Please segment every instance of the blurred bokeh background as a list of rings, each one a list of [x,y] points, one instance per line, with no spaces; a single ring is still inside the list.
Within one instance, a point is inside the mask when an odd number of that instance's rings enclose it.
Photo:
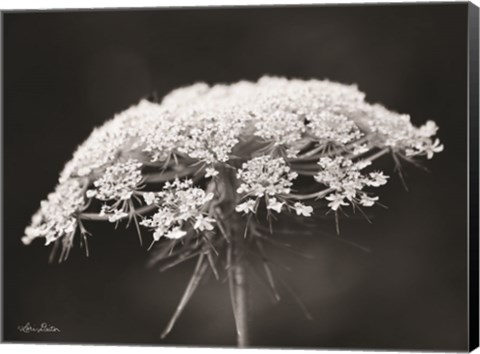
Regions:
[[[466,162],[467,46],[467,4],[435,4],[427,5],[313,6],[262,8],[230,8],[19,13],[8,13],[4,17],[4,339],[8,341],[71,342],[216,346],[235,346],[235,328],[226,285],[210,279],[202,284],[169,337],[162,341],[158,335],[174,310],[193,268],[192,262],[163,273],[146,268],[147,253],[132,230],[114,232],[112,225],[91,223],[91,256],[87,259],[77,247],[66,264],[47,264],[49,250],[39,242],[24,248],[19,239],[40,202],[55,186],[58,174],[75,149],[89,134],[92,128],[155,91],[161,96],[177,87],[200,81],[211,83],[255,80],[265,74],[304,78],[327,78],[345,83],[357,83],[370,102],[379,102],[391,109],[410,114],[417,125],[433,118],[438,124],[445,151],[426,164],[430,173],[406,165],[408,193],[396,175],[378,192],[388,209],[376,208],[373,225],[360,218],[342,219],[339,239],[334,234],[334,220],[320,219],[306,230],[312,235],[283,235],[285,239],[316,257],[307,260],[277,249],[269,249],[270,256],[293,270],[278,272],[310,309],[314,319],[308,321],[285,290],[281,304],[273,304],[259,284],[251,283],[253,346],[442,350],[462,351],[467,349],[467,166]],[[61,329],[59,334],[24,334],[16,328],[28,322],[38,325],[44,321]],[[371,250],[367,253],[342,241],[353,241]],[[386,159],[379,164],[388,171],[393,171],[393,162]]]

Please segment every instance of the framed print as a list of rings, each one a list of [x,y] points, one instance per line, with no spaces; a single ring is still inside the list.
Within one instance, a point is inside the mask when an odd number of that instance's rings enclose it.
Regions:
[[[211,347],[378,350],[468,351],[478,346],[478,8],[469,2],[382,4],[143,8],[139,9],[3,11],[3,210],[2,257],[3,341],[11,343],[61,343]]]

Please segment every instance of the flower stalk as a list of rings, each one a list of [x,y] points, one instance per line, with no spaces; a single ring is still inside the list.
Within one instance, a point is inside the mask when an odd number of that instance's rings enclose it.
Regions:
[[[234,308],[236,320],[237,338],[237,344],[239,348],[244,348],[249,346],[250,342],[250,333],[249,329],[250,317],[250,302],[247,270],[246,261],[243,256],[242,247],[241,248],[237,242],[238,246],[234,250],[234,257],[235,259],[232,274],[233,272],[233,287],[234,295],[233,293]]]
[[[238,202],[238,195],[236,191],[239,185],[235,169],[226,165],[219,169],[219,174],[216,179],[217,187],[223,197],[220,207],[224,215],[230,215],[226,219],[228,222],[229,235],[227,264],[227,272],[231,295],[232,308],[235,321],[237,337],[237,347],[244,348],[248,346],[250,342],[249,331],[249,294],[247,268],[247,262],[245,250],[248,246],[248,226],[244,219],[234,210]]]

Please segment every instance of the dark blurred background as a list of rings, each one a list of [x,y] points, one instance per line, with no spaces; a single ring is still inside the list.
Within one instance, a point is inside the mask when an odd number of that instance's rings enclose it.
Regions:
[[[280,273],[307,305],[314,318],[308,321],[285,290],[282,303],[274,305],[257,283],[252,284],[253,312],[252,329],[254,346],[442,350],[467,350],[467,271],[466,204],[467,4],[435,4],[423,5],[315,6],[260,8],[230,8],[24,13],[4,14],[4,340],[216,346],[235,346],[235,331],[227,286],[211,279],[201,286],[168,338],[161,342],[158,335],[176,306],[194,265],[189,263],[164,273],[145,268],[146,250],[139,247],[134,230],[114,232],[112,224],[87,224],[94,235],[90,243],[91,258],[86,258],[82,249],[76,248],[65,265],[47,264],[49,250],[40,241],[27,248],[19,241],[39,203],[55,186],[58,174],[75,149],[89,134],[92,128],[155,91],[161,96],[177,87],[200,81],[211,83],[255,80],[265,74],[304,78],[327,78],[345,83],[357,83],[370,102],[379,102],[394,110],[411,114],[416,126],[431,118],[438,123],[445,151],[426,163],[431,173],[406,166],[408,193],[396,175],[378,192],[389,210],[376,207],[373,225],[357,217],[341,221],[340,238],[326,236],[318,230],[334,235],[334,220],[320,219],[310,236],[283,236],[316,257],[310,261],[279,250],[269,250],[272,257],[294,269]],[[16,327],[26,323],[51,323],[62,331],[54,334],[23,334]],[[342,241],[354,241],[372,250],[366,253]],[[379,164],[393,175],[393,162],[386,159]]]

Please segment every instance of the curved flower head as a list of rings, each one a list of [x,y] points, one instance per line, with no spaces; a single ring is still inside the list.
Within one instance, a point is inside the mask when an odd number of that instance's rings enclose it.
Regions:
[[[139,234],[141,226],[152,232],[153,241],[165,239],[182,241],[191,238],[205,242],[226,233],[227,209],[243,220],[249,220],[261,207],[269,218],[281,213],[290,213],[299,217],[310,217],[316,214],[310,202],[322,203],[334,211],[347,207],[371,207],[378,203],[379,197],[372,194],[372,189],[386,184],[389,177],[383,171],[372,169],[375,160],[389,153],[408,161],[422,157],[431,158],[444,149],[436,135],[438,127],[432,120],[419,127],[414,126],[410,115],[393,112],[378,104],[369,104],[358,87],[325,80],[304,80],[275,77],[263,77],[256,82],[241,81],[233,84],[210,85],[199,83],[173,90],[159,104],[143,100],[95,129],[85,142],[79,146],[61,173],[58,187],[41,205],[23,239],[27,244],[37,237],[44,237],[48,244],[63,237],[72,238],[78,228],[85,234],[81,219],[105,220],[117,224],[125,220],[129,226],[133,222]],[[306,181],[310,189],[301,190]],[[226,180],[227,175],[235,178]]]

